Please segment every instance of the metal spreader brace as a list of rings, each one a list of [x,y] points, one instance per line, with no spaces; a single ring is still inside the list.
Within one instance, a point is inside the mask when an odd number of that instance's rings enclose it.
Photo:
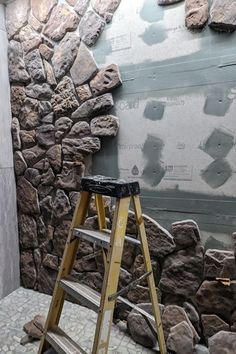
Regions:
[[[143,316],[157,336],[161,354],[167,354],[157,295],[151,263],[139,196],[140,192],[139,183],[121,180],[100,176],[82,178],[81,184],[82,190],[74,213],[56,283],[45,327],[38,354],[42,354],[51,347],[58,353],[63,354],[87,353],[76,343],[58,326],[66,294],[70,295],[83,305],[97,312],[98,316],[92,354],[104,354],[108,353],[110,333],[112,325],[114,308],[117,300],[122,302],[138,311]],[[138,284],[138,280],[117,292],[124,242],[125,240],[140,246],[142,251],[146,272],[139,280],[147,279],[154,317],[152,316],[126,299],[120,296],[130,288]],[[105,270],[104,279],[101,295],[87,286],[81,284],[70,276],[77,254],[80,238],[100,246],[103,254]],[[87,230],[83,227],[88,211],[90,201],[93,194],[95,195],[96,206],[100,231]],[[133,203],[139,236],[139,240],[125,236],[129,208],[131,199]],[[104,205],[103,195],[117,198],[111,231],[107,229]]]

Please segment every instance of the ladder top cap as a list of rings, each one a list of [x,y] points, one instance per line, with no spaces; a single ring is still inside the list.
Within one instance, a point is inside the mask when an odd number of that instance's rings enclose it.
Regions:
[[[123,179],[117,179],[110,177],[98,175],[96,176],[88,176],[81,179],[81,185],[82,191],[85,191],[104,195],[118,198],[122,198],[140,194],[140,187],[138,181],[131,181]]]

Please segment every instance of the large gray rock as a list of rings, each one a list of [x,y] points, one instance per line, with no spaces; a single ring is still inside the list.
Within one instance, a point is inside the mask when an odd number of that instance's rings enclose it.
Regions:
[[[21,127],[24,129],[29,130],[34,128],[39,125],[39,105],[37,100],[30,98],[27,97],[24,101],[19,117]]]
[[[25,149],[30,148],[36,144],[36,135],[35,130],[28,131],[24,130],[21,130],[20,132],[21,142],[24,150]]]
[[[52,110],[52,106],[50,102],[51,101],[47,101],[43,100],[44,101],[39,101],[38,109],[41,119],[41,121],[45,123],[46,117],[44,116],[46,116],[52,113],[53,115]],[[51,91],[50,89],[50,94],[49,94],[51,98]],[[45,121],[44,118],[45,117]],[[47,119],[49,119],[48,117]]]
[[[26,67],[32,79],[40,82],[45,80],[46,78],[45,74],[42,60],[38,49],[35,49],[27,54],[25,57],[25,61]]]
[[[92,96],[91,90],[88,84],[86,84],[76,87],[76,91],[79,98],[79,100],[81,103],[93,97]]]
[[[64,136],[68,133],[71,127],[73,122],[70,118],[66,117],[60,117],[55,123],[55,133],[56,141],[61,141]]]
[[[209,354],[209,351],[207,347],[203,345],[199,344],[197,344],[194,349],[194,350],[193,354]]]
[[[62,160],[62,152],[61,145],[58,144],[53,146],[47,150],[46,155],[47,158],[50,164],[55,172],[59,172],[61,168]]]
[[[196,309],[192,304],[188,302],[184,302],[183,305],[183,307],[189,319],[194,327],[198,333],[201,333],[200,324],[200,320],[199,315]]]
[[[86,136],[90,136],[91,134],[91,132],[90,127],[88,123],[84,121],[80,121],[80,122],[75,123],[71,129],[67,136],[69,138],[81,138]]]
[[[53,214],[54,218],[59,219],[60,219],[64,216],[70,213],[71,209],[70,202],[68,197],[63,190],[59,189],[56,192],[55,198],[53,202]]]
[[[170,333],[167,340],[167,348],[177,354],[192,354],[193,352],[194,347],[193,334],[191,329],[189,325],[186,321],[182,321],[170,329]]]
[[[36,31],[40,33],[43,27],[42,23],[35,18],[32,14],[33,13],[30,13],[28,19],[28,24]]]
[[[38,288],[39,292],[41,292],[45,294],[52,295],[55,286],[57,275],[57,271],[46,267],[41,266],[40,269],[38,276]]]
[[[107,21],[105,22],[110,22],[114,13],[118,7],[121,1],[122,0],[105,0],[107,1],[99,0],[92,0],[92,6],[95,11]]]
[[[81,163],[68,161],[63,161],[63,164],[61,173],[57,175],[56,186],[57,188],[61,188],[67,190],[74,191],[79,189],[80,185],[81,177],[83,176],[84,172],[84,165],[81,161]]]
[[[44,43],[42,44],[40,44],[39,49],[41,56],[46,60],[50,60],[52,57],[54,52],[53,49],[48,46]]]
[[[66,241],[69,233],[71,222],[69,221],[63,220],[55,229],[53,239],[53,254],[58,255],[56,256],[62,257],[63,255],[64,250]]]
[[[208,339],[217,333],[221,331],[229,331],[230,329],[229,324],[228,324],[219,317],[217,315],[211,314],[212,315],[203,314],[201,317],[202,322],[203,332],[206,341],[207,343]]]
[[[176,246],[176,250],[178,250],[193,246],[196,246],[201,240],[200,230],[199,229],[197,223],[192,220],[184,220],[182,221],[174,222],[171,226],[171,234],[173,235]]]
[[[22,250],[33,248],[35,248],[38,246],[37,231],[37,226],[36,222],[34,218],[28,215],[23,214],[19,214],[18,217],[19,232],[19,236],[20,246]]]
[[[100,141],[98,138],[94,137],[82,137],[84,138],[72,139],[63,139],[62,144],[62,150],[64,155],[67,156],[75,157],[80,157],[81,153],[86,154],[92,154],[100,150],[101,144],[100,146]]]
[[[12,115],[18,116],[20,112],[21,108],[26,97],[25,92],[25,88],[22,86],[11,86],[11,107]]]
[[[41,181],[41,176],[38,170],[33,168],[27,168],[24,174],[24,177],[35,187],[37,187]]]
[[[81,42],[76,58],[71,68],[70,73],[73,81],[76,86],[81,85],[87,82],[97,73],[98,69],[95,61],[93,57],[91,52],[87,49],[86,45],[82,42]]]
[[[44,67],[45,71],[45,73],[47,80],[48,84],[52,86],[53,87],[54,87],[58,84],[57,83],[54,72],[53,68],[49,62],[45,60],[43,60]]]
[[[44,159],[43,174],[42,172],[41,183],[42,185],[49,186],[53,184],[55,177],[54,173],[48,160],[49,159]]]
[[[202,246],[198,246],[194,248],[188,248],[174,253],[165,258],[163,266],[162,274],[160,282],[160,287],[163,292],[173,294],[180,295],[186,298],[195,295],[195,294],[201,283],[203,278],[203,259],[204,255]]]
[[[231,312],[235,309],[236,295],[236,282],[234,279],[229,286],[225,285],[220,282],[214,281],[204,281],[198,290],[196,295],[196,299],[199,310],[203,313],[213,313],[218,315],[222,317],[223,319],[230,320],[231,316]]]
[[[78,16],[68,5],[64,4],[58,4],[57,6],[53,8],[52,12],[48,21],[44,29],[43,33],[47,36],[53,40],[58,41],[63,38],[66,32],[68,31],[72,31],[76,29],[79,22],[79,18]]]
[[[190,29],[202,29],[205,25],[207,22],[209,14],[209,9],[208,0],[198,0],[197,2],[194,0],[186,0],[185,3],[185,23],[187,28]]]
[[[23,174],[27,167],[27,165],[21,152],[20,151],[16,151],[14,154],[14,167],[16,175],[18,176]]]
[[[24,52],[25,53],[27,53],[32,50],[38,47],[42,41],[40,34],[33,30],[30,25],[26,25],[28,26],[23,27],[20,32],[19,34],[19,38],[21,42]]]
[[[93,94],[96,95],[100,95],[108,92],[122,85],[122,81],[119,70],[118,66],[115,64],[110,64],[105,68],[100,70],[97,74],[90,82],[90,86]]]
[[[210,15],[209,26],[213,29],[217,31],[223,31],[227,32],[232,31],[236,29],[236,4],[234,0],[213,0],[210,11]]]
[[[112,108],[114,105],[113,99],[111,94],[109,93],[86,101],[83,103],[81,105],[76,111],[72,113],[72,119],[76,119],[89,118],[105,112]]]
[[[59,79],[65,75],[70,69],[76,57],[78,48],[80,43],[80,39],[76,33],[67,33],[63,39],[60,43],[55,49],[54,54],[52,58],[52,62],[56,78]],[[72,78],[73,80],[73,75]]]
[[[208,249],[205,254],[204,274],[205,278],[226,278],[235,279],[236,277],[236,266],[234,252],[232,251],[226,251],[214,249]]]
[[[142,315],[137,312],[139,311],[133,310],[132,310],[128,316],[127,319],[127,324],[128,330],[133,340],[138,343],[146,347],[151,348],[155,347],[155,346],[157,342],[156,337],[151,330],[149,325]],[[136,306],[147,312],[152,315],[152,305],[149,303],[141,303]],[[154,326],[155,322],[151,324]]]
[[[33,165],[37,163],[43,156],[45,152],[45,150],[36,145],[37,146],[31,147],[33,148],[26,149],[22,151],[24,158],[28,165],[28,166],[33,167]]]
[[[38,142],[38,144],[46,148],[47,148],[55,144],[55,138],[54,125],[50,124],[44,124],[36,128],[36,138]]]
[[[84,15],[80,22],[79,27],[79,31],[81,38],[86,44],[86,45],[90,46],[94,45],[100,36],[105,26],[105,21],[97,14],[92,10],[88,10]]]
[[[43,260],[42,263],[44,267],[51,269],[58,270],[59,265],[59,261],[58,256],[50,254],[46,254],[46,255]]]
[[[11,127],[12,138],[13,148],[16,150],[21,149],[20,131],[20,126],[19,121],[18,119],[14,117],[12,120]]]
[[[228,332],[224,331],[220,331],[209,339],[208,344],[209,342],[209,353],[212,354],[234,354],[236,351],[236,333]]]
[[[16,0],[13,2],[9,2],[11,3],[7,4],[6,11],[6,26],[9,40],[10,39],[17,33],[23,26],[27,24],[28,15],[30,8],[30,0]]]
[[[64,76],[63,78],[57,86],[54,94],[52,97],[52,104],[55,114],[59,115],[63,115],[64,114],[69,113],[77,108],[78,108],[79,104],[76,97],[74,86],[72,81],[68,76]]]
[[[23,59],[23,53],[22,48],[20,43],[14,40],[13,40],[9,42],[8,53],[9,76],[10,82],[12,82],[27,83],[30,79],[25,67],[25,63]]]
[[[27,96],[35,99],[44,100],[50,100],[52,95],[52,91],[50,87],[47,83],[43,83],[42,85],[36,84],[31,83],[26,87],[25,92]]]
[[[21,278],[22,282],[24,287],[28,288],[33,289],[35,285],[37,277],[37,274],[34,261],[32,250],[22,251],[20,258],[20,262]]]
[[[79,16],[83,16],[85,13],[89,5],[90,1],[91,0],[79,0],[81,1],[76,1],[76,3],[74,7],[74,9],[78,14]]]
[[[41,22],[46,22],[48,19],[51,11],[53,7],[57,4],[58,0],[39,0],[41,1],[35,0],[31,0],[31,6],[32,14]]]
[[[18,179],[17,188],[17,201],[19,209],[22,213],[28,214],[31,215],[38,214],[40,213],[38,195],[37,189],[34,188],[31,183],[24,178],[25,177],[21,177]]]
[[[112,115],[106,115],[102,116],[96,117],[92,119],[90,124],[91,128],[91,131],[92,135],[100,137],[113,137],[117,135],[119,127],[119,119],[116,117]]]
[[[169,305],[164,308],[164,311],[162,315],[162,322],[164,334],[166,341],[169,336],[171,329],[171,328],[184,321],[188,324],[191,329],[193,337],[194,344],[198,343],[200,339],[195,329],[191,323],[188,317],[183,308],[180,307],[176,305]]]

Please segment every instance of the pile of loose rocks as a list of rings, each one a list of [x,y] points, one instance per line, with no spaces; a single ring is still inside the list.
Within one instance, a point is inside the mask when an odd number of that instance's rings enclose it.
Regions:
[[[122,84],[118,66],[115,63],[99,69],[90,49],[97,41],[122,0],[69,0],[65,1],[53,0],[13,0],[6,6],[6,25],[9,42],[9,76],[11,87],[12,131],[17,194],[20,247],[21,255],[20,260],[22,284],[26,287],[48,293],[53,290],[59,259],[62,254],[80,185],[81,177],[91,164],[91,155],[100,150],[103,139],[116,136],[119,126],[119,119],[109,112],[115,105],[111,91]]]

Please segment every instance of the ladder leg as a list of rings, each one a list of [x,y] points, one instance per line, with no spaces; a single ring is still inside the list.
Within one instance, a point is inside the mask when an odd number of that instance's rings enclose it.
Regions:
[[[84,224],[86,217],[91,197],[91,193],[82,191],[80,198],[76,206],[68,236],[62,260],[56,282],[51,303],[48,314],[47,319],[44,330],[44,334],[41,340],[40,346],[38,354],[43,354],[48,347],[45,337],[46,337],[46,333],[49,329],[58,324],[62,310],[65,298],[65,293],[63,289],[59,287],[59,281],[64,277],[70,274],[75,260],[78,248],[79,242],[78,238],[73,237],[73,230],[74,228]]]
[[[107,229],[107,225],[105,211],[104,205],[103,196],[99,194],[95,194],[95,200],[98,217],[99,230]],[[105,249],[102,249],[103,261],[104,265],[104,269],[106,270],[107,264],[107,253]]]
[[[130,197],[125,197],[127,198],[118,199],[116,203],[115,215],[114,215],[110,246],[107,259],[107,267],[105,273],[102,291],[101,302],[99,311],[95,336],[93,347],[92,354],[105,354],[108,352],[109,340],[112,324],[115,300],[109,301],[109,296],[113,294],[117,291],[123,248],[129,208],[130,202]]]
[[[145,228],[144,221],[142,216],[142,212],[141,208],[140,199],[138,195],[132,197],[136,218],[140,239],[141,244],[142,252],[144,259],[145,269],[147,273],[152,270],[150,255],[148,245]],[[161,354],[165,354],[167,353],[164,335],[161,319],[160,311],[155,284],[153,273],[147,277],[149,289],[153,312],[155,319],[159,345]]]

